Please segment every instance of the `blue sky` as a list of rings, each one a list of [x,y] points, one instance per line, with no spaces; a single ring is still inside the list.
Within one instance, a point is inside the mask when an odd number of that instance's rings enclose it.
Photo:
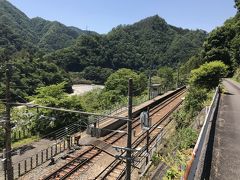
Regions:
[[[38,16],[48,20],[56,20],[68,26],[75,26],[82,29],[86,29],[95,31],[99,33],[107,33],[114,27],[120,24],[131,24],[144,18],[158,14],[158,15],[166,20],[169,24],[180,27],[192,29],[202,29],[209,32],[217,26],[221,26],[226,19],[235,15],[236,11],[234,8],[234,0],[8,0],[13,4],[31,18]]]

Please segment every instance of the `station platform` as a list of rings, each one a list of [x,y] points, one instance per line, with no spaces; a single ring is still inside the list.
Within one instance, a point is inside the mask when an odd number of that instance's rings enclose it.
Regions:
[[[223,82],[226,92],[221,95],[220,104],[218,111],[218,114],[215,126],[215,132],[213,146],[212,154],[210,175],[209,179],[230,180],[235,180],[240,179],[240,84],[234,81],[226,78]]]
[[[143,103],[138,106],[133,107],[133,118],[134,118],[140,115],[141,112],[146,111],[149,107],[150,109],[163,101],[169,97],[174,93],[176,92],[176,91],[168,91],[168,92],[162,95],[160,95],[154,98]],[[100,131],[100,137],[106,136],[107,134],[111,133],[111,130],[115,130],[117,129],[126,123],[127,121],[116,119],[110,118],[108,118],[103,121],[100,122],[98,127],[97,127]],[[127,117],[128,115],[128,111],[126,107],[126,110],[122,111],[122,112],[117,114],[117,116],[122,117]],[[186,87],[183,87],[178,89],[177,92],[180,91]]]

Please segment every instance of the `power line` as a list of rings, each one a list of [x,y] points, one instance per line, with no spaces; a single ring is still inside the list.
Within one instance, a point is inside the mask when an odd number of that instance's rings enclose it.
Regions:
[[[28,103],[10,103],[10,105],[25,106],[31,108],[39,108],[52,110],[59,111],[74,113],[89,115],[101,117],[104,117],[116,119],[127,121],[131,121],[128,118],[124,117],[110,115],[106,115],[95,113],[88,112],[75,110],[66,109],[62,108],[52,107],[44,106],[36,104]]]
[[[109,131],[110,132],[114,132],[128,134],[127,131],[121,130],[115,130],[104,128],[99,128],[99,130]],[[75,125],[79,126],[80,127],[87,128],[90,126],[86,125],[83,125],[74,123],[76,124]],[[52,135],[50,134],[55,133],[53,132],[51,133],[50,133],[41,137],[41,139],[46,138],[46,137]],[[13,148],[11,151],[5,151],[5,153],[9,153],[14,152]],[[55,131],[57,131],[61,129],[68,127],[66,126],[65,126],[61,128],[57,130]],[[57,138],[60,139],[62,138]]]

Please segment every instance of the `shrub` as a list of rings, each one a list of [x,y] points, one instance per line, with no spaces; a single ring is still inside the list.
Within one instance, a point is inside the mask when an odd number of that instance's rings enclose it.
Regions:
[[[190,78],[189,83],[190,81],[190,85],[202,88],[203,87],[209,89],[215,88],[215,87],[219,85],[221,78],[225,77],[227,74],[227,70],[228,68],[223,62],[219,61],[212,61],[214,62],[206,63],[204,64],[197,69],[191,71]]]

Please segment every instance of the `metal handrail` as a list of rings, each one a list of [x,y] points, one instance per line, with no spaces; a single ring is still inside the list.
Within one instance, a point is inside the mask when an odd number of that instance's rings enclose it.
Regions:
[[[203,150],[204,144],[205,146],[208,142],[209,136],[210,135],[211,123],[214,117],[215,112],[216,114],[217,107],[219,100],[220,95],[219,94],[219,87],[217,87],[213,98],[207,114],[205,118],[204,123],[192,153],[191,158],[187,165],[183,179],[186,180],[190,180],[194,179],[195,176],[198,169],[198,166],[202,166],[200,164],[200,157],[206,152]]]

